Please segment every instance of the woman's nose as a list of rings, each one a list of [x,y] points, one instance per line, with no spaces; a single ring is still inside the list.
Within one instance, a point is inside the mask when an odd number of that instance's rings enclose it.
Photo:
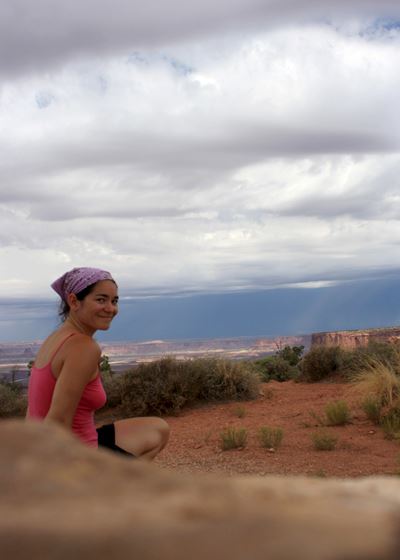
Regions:
[[[105,308],[107,312],[114,312],[115,307],[113,303],[110,301],[109,301],[105,303]]]

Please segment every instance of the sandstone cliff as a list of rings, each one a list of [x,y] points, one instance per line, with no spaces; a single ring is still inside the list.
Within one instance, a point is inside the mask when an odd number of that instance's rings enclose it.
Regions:
[[[390,327],[392,328],[370,329],[365,330],[343,331],[313,333],[311,339],[311,346],[326,346],[330,347],[335,346],[339,346],[345,349],[354,349],[358,347],[362,347],[367,346],[369,341],[372,340],[380,342],[393,342],[400,341],[400,327]]]

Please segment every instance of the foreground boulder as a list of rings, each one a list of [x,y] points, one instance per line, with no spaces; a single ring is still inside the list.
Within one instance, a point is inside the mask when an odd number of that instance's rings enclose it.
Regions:
[[[116,560],[130,558],[141,560],[248,560],[398,560],[400,556],[400,481],[396,478],[373,478],[347,481],[272,477],[265,478],[241,477],[225,480],[215,477],[188,477],[162,470],[152,465],[116,456],[109,452],[88,449],[63,429],[56,426],[14,420],[0,422],[0,558],[15,560]]]

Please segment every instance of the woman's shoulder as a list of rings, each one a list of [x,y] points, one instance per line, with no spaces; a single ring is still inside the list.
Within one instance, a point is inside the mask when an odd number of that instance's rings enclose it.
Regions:
[[[99,359],[101,355],[101,350],[98,343],[89,335],[76,331],[59,329],[59,330],[54,332],[48,339],[49,343],[48,343],[52,350],[51,355],[57,359],[63,361],[72,355],[79,355],[91,356],[95,359]]]
[[[90,336],[83,333],[73,332],[67,338],[65,342],[66,349],[79,349],[87,351],[85,352],[90,352],[94,354],[101,354],[101,349],[97,341]]]

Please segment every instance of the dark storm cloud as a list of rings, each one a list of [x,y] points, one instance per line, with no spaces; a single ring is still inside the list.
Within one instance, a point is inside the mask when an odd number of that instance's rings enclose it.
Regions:
[[[322,3],[318,0],[278,0],[228,0],[193,2],[182,0],[136,2],[129,0],[81,0],[79,4],[57,0],[2,0],[0,7],[0,72],[10,76],[27,71],[40,71],[83,53],[94,55],[145,47],[158,46],[211,34],[225,33],[230,30],[261,29],[318,19],[327,20],[354,17],[368,18],[372,17],[389,18],[400,17],[400,7],[397,0],[381,0],[378,5],[375,0],[332,0]]]

